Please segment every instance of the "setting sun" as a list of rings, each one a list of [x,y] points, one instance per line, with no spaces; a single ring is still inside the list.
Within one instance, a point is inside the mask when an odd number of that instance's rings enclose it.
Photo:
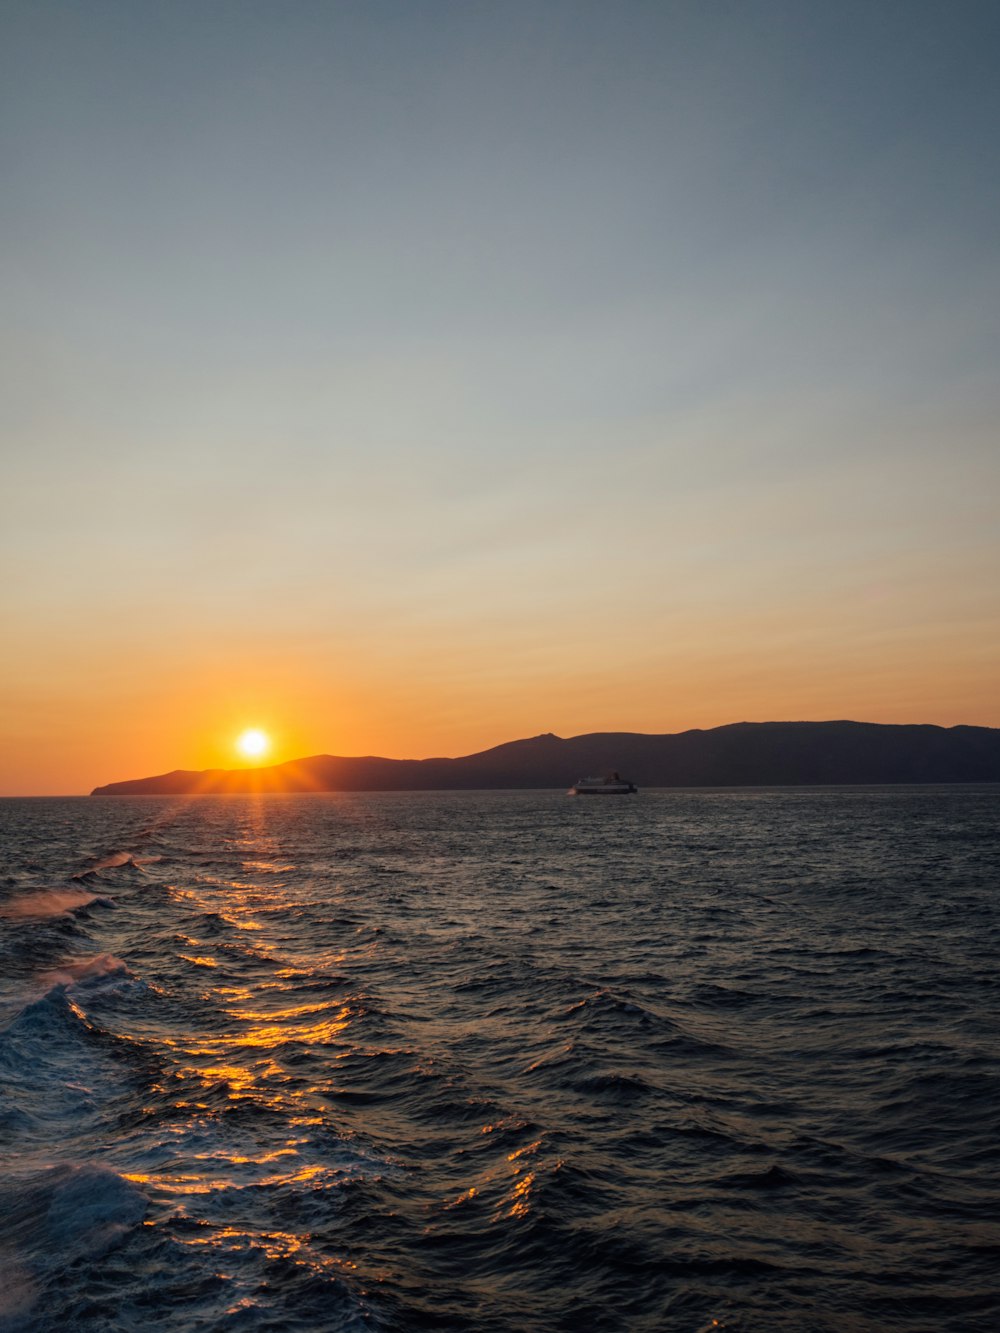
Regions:
[[[270,746],[270,741],[265,733],[257,729],[248,729],[241,734],[236,743],[236,747],[243,756],[250,759],[260,758],[267,752]]]

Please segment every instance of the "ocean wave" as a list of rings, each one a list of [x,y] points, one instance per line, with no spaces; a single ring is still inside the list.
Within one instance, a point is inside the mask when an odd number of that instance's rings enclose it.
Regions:
[[[64,986],[75,986],[82,983],[93,982],[109,977],[127,977],[131,975],[125,963],[108,952],[80,957],[70,957],[62,959],[57,967],[39,973],[38,979],[45,987]]]
[[[47,889],[17,894],[0,904],[0,918],[11,920],[39,920],[52,917],[64,916],[91,906],[114,907],[114,899],[83,889]]]
[[[20,1333],[46,1326],[67,1271],[76,1265],[92,1264],[105,1256],[141,1224],[148,1206],[142,1191],[114,1171],[91,1164],[58,1163],[32,1174],[9,1179],[0,1188],[0,1260],[4,1267],[4,1281],[0,1286],[0,1329]]]
[[[948,842],[953,898],[923,866],[934,796],[899,792],[867,807],[837,795],[761,793],[649,793],[627,809],[590,812],[547,792],[37,803],[22,813],[3,902],[70,892],[0,922],[0,1264],[0,1328],[31,1332],[214,1328],[531,1333],[737,1330],[741,1333],[879,1333],[953,1326],[977,1333],[996,1328],[997,1084],[992,1038],[1000,995],[989,968],[1000,939],[992,842]],[[953,795],[968,826],[995,829],[995,797]],[[57,890],[73,868],[97,878]],[[113,884],[115,911],[101,911],[100,891]],[[910,919],[907,894],[920,891],[922,916]]]

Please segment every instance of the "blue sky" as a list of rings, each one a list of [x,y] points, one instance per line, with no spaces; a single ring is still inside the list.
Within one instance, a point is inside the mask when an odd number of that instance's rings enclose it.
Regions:
[[[1000,12],[994,4],[259,4],[36,3],[5,5],[0,80],[4,372],[1,607],[13,649],[3,680],[11,754],[39,753],[72,784],[96,761],[165,767],[220,755],[210,719],[262,715],[305,750],[455,753],[537,730],[671,730],[761,716],[863,716],[878,720],[1000,723],[996,707],[998,175]]]

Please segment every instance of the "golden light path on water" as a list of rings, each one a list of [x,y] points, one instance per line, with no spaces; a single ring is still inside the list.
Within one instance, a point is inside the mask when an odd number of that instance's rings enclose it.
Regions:
[[[295,864],[281,857],[267,830],[263,798],[256,798],[257,833],[239,840],[241,876],[225,879],[204,872],[187,885],[170,885],[169,894],[181,914],[219,922],[248,938],[242,957],[267,963],[253,979],[238,985],[226,980],[203,990],[198,998],[227,1021],[221,1030],[163,1034],[156,1043],[164,1064],[163,1074],[150,1091],[168,1101],[177,1152],[166,1151],[158,1168],[122,1173],[167,1206],[171,1229],[185,1246],[233,1254],[250,1249],[318,1272],[356,1271],[353,1260],[317,1246],[312,1231],[256,1227],[218,1217],[232,1212],[232,1196],[281,1187],[320,1191],[341,1189],[368,1169],[362,1150],[350,1165],[322,1159],[311,1135],[329,1125],[329,1087],[338,1085],[337,1066],[356,1057],[413,1056],[413,1052],[386,1046],[373,1047],[354,1031],[365,1001],[354,995],[332,1004],[323,1000],[288,1002],[289,989],[320,977],[337,977],[346,968],[350,950],[305,952],[279,936],[283,919],[301,904]],[[538,1139],[501,1158],[508,1180],[503,1187],[495,1164],[457,1195],[429,1200],[427,1206],[450,1210],[474,1202],[485,1190],[502,1200],[491,1214],[495,1224],[528,1216],[537,1176],[530,1163],[542,1144]],[[251,1143],[238,1150],[217,1141],[210,1149],[191,1149],[191,1141],[241,1104],[280,1120],[288,1134],[281,1146],[265,1149]],[[178,955],[210,976],[227,970],[233,946],[212,948],[211,938],[178,933],[175,940],[187,951]],[[325,1070],[324,1093],[302,1085],[287,1072],[298,1056],[322,1054]],[[479,1132],[488,1137],[504,1126],[486,1122]],[[233,1314],[248,1303],[245,1297],[227,1311]],[[435,1038],[446,1046],[449,1035],[443,1029]],[[192,1229],[176,1229],[186,1217]],[[387,1267],[381,1279],[394,1276]],[[382,1109],[379,1119],[393,1118]]]

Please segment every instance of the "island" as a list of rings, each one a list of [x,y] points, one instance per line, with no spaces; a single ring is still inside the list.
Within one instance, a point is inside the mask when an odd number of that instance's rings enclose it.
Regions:
[[[197,771],[182,770],[95,787],[92,796],[288,792],[567,788],[580,773],[624,771],[639,788],[1000,782],[1000,729],[975,726],[893,725],[845,721],[740,723],[663,735],[626,732],[603,732],[564,738],[549,733],[505,743],[478,753],[456,758],[401,759],[317,755],[267,767]]]

